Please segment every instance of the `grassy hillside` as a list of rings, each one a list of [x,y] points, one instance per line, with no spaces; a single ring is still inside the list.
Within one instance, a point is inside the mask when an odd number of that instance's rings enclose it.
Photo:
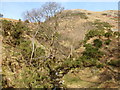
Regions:
[[[116,31],[118,27],[118,23],[115,19],[117,11],[111,11],[95,12],[84,10],[66,10],[56,16],[59,18],[52,17],[44,22],[38,23],[32,23],[20,21],[16,21],[9,19],[1,19],[2,26],[0,28],[2,28],[2,35],[3,39],[2,41],[3,45],[2,50],[2,71],[3,69],[2,76],[2,86],[5,88],[53,88],[57,87],[72,88],[120,88],[120,74],[119,70],[120,66],[120,59],[119,40],[120,32]]]

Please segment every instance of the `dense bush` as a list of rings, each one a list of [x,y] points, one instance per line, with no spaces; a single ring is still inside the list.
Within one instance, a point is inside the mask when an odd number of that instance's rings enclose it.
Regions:
[[[115,37],[116,36],[120,36],[120,32],[114,32]]]
[[[101,14],[107,16],[107,13],[106,13]]]
[[[26,20],[23,22],[28,23],[29,23],[29,20]]]
[[[103,36],[105,32],[103,31],[105,30],[98,30],[94,29],[96,30],[91,30],[86,34],[85,39],[88,40],[93,37],[98,36],[100,39],[100,36]]]
[[[99,68],[103,68],[104,66],[104,64],[103,63],[100,63],[96,64],[96,67]]]
[[[97,59],[89,57],[89,56],[84,55],[81,57],[79,58],[81,59],[83,64],[81,65],[89,67],[91,66],[95,66],[97,62]]]
[[[94,25],[95,25],[97,29],[102,30],[104,30],[105,28],[108,29],[109,29],[113,26],[111,25],[110,24],[106,22],[102,22],[99,20],[95,20],[93,24]]]
[[[110,60],[112,61],[108,62],[109,65],[117,67],[120,67],[120,60]]]
[[[102,41],[98,39],[95,39],[93,42],[95,47],[98,48],[100,48],[102,45]]]
[[[28,26],[27,28],[24,23],[20,21],[18,22],[13,22],[5,20],[2,21],[3,35],[4,37],[9,36],[9,42],[6,42],[15,46],[20,44],[20,42],[23,37],[22,34],[23,36],[24,31],[28,30]]]
[[[111,32],[107,32],[107,34],[106,32],[104,36],[108,38],[112,36],[112,33]]]
[[[96,30],[91,30],[86,34],[85,39],[88,40],[93,37],[97,35],[96,32]]]
[[[34,57],[43,56],[45,54],[45,50],[40,47],[37,47],[35,50],[35,52]]]
[[[104,44],[109,45],[111,41],[112,40],[108,39],[104,41]]]
[[[19,22],[15,23],[12,29],[12,34],[10,35],[14,38],[12,39],[20,39],[22,36],[23,32],[27,30],[28,29],[24,24],[24,22],[23,24],[20,20]]]
[[[95,47],[94,48],[91,44],[87,44],[83,46],[85,46],[85,51],[83,52],[83,56],[87,56],[89,58],[93,58],[98,59],[104,54],[100,51],[99,50],[99,49]]]
[[[11,21],[3,20],[1,21],[2,25],[2,28],[3,32],[2,33],[4,34],[1,34],[5,37],[10,35],[12,30],[13,24]]]
[[[25,60],[29,60],[30,58],[30,57],[32,50],[31,45],[30,47],[31,41],[27,40],[23,40],[23,42],[22,40],[19,46],[20,49],[23,56]]]

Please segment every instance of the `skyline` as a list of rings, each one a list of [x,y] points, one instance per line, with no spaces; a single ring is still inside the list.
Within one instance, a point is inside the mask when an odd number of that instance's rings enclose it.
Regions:
[[[83,0],[85,1],[81,0],[26,0],[26,2],[51,2],[49,1],[56,2],[119,2],[119,0]],[[3,2],[25,2],[25,0],[0,0]]]
[[[46,2],[1,2],[0,9],[0,14],[1,12],[4,16],[4,18],[18,19],[22,19],[23,20],[22,14],[24,13],[22,12],[26,12],[24,11],[30,10],[34,8],[41,8],[39,7],[45,3]],[[97,11],[112,10],[118,10],[118,3],[116,2],[58,2],[61,3],[62,6],[66,8],[64,9],[83,9],[93,11]]]

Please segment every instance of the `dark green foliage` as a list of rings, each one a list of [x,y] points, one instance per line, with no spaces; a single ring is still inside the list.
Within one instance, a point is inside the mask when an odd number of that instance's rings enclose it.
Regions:
[[[91,13],[88,13],[88,15],[91,15]]]
[[[26,20],[23,22],[28,23],[29,23],[29,20]]]
[[[85,39],[86,40],[88,40],[93,37],[98,36],[99,38],[104,35],[104,36],[109,37],[110,37],[111,33],[110,35],[111,32],[110,31],[106,33],[105,32],[104,30],[106,29],[110,29],[112,27],[109,23],[105,22],[101,22],[100,20],[95,20],[93,24],[96,28],[96,29],[91,30],[86,34]]]
[[[99,63],[95,66],[98,68],[103,68],[104,66],[104,64],[100,63]]]
[[[113,35],[112,34],[111,32],[107,32],[107,34],[106,32],[104,36],[108,38]]]
[[[82,55],[84,56],[80,57],[81,62],[82,60],[82,65],[86,67],[95,66],[97,62],[97,59],[89,57],[90,56]]]
[[[72,67],[76,68],[74,67],[80,67],[82,64],[82,60],[80,58],[75,60],[74,60],[72,58],[65,60],[65,61],[63,65],[65,67],[72,68],[70,67],[74,68]]]
[[[120,36],[120,32],[114,32],[115,37],[116,36]]]
[[[6,42],[13,45],[15,45],[13,46],[19,45],[22,38],[22,36],[24,32],[25,31],[29,29],[24,25],[24,23],[20,21],[18,22],[13,22],[5,20],[3,20],[2,23],[3,35],[4,37],[9,36],[9,42]]]
[[[110,29],[112,26],[113,28],[113,26],[106,22],[101,23],[103,24],[103,27],[107,27],[105,28]]]
[[[20,39],[21,38],[24,31],[28,29],[21,21],[19,22],[18,22],[13,26],[11,35],[13,38],[14,39]]]
[[[85,44],[84,47],[89,48],[93,47],[92,46],[92,44]]]
[[[73,65],[72,60],[71,59],[67,59],[67,61],[66,59],[63,65],[63,66],[68,67],[72,67]]]
[[[11,21],[3,20],[1,21],[2,23],[3,35],[4,37],[9,36],[12,30],[13,24]]]
[[[45,54],[45,50],[40,47],[39,47],[37,48],[36,48],[34,57],[35,56],[36,57],[41,56]]]
[[[107,13],[106,13],[101,14],[107,16]]]
[[[104,30],[104,28],[109,29],[112,27],[109,23],[105,22],[101,22],[100,20],[95,20],[97,21],[94,21],[93,25],[95,25],[97,29],[102,30]]]
[[[112,40],[109,39],[105,40],[104,44],[109,45],[111,41]]]
[[[87,59],[92,58],[93,58],[97,59],[101,57],[103,54],[100,50],[99,52],[99,49],[95,47],[94,47],[90,44],[86,44],[85,46],[86,48],[84,52],[83,51],[83,56],[87,56],[89,58]]]
[[[117,67],[120,67],[120,60],[110,60],[112,61],[108,62],[109,65]]]
[[[105,30],[91,30],[86,34],[85,39],[88,40],[93,37],[98,36],[98,37],[103,36],[105,32],[103,31]]]
[[[19,22],[21,22],[21,19],[19,19]]]
[[[3,14],[0,13],[0,17],[3,17]]]
[[[30,47],[31,41],[27,40],[23,40],[23,42],[22,40],[19,46],[20,49],[23,56],[25,60],[30,59],[31,51],[32,53],[32,48]]]
[[[93,37],[97,35],[96,30],[91,30],[87,33],[85,38],[88,40]]]
[[[83,55],[78,59],[80,60],[82,64],[81,65],[89,67],[91,66],[95,66],[99,64],[97,64],[99,59],[102,57],[103,54],[104,53],[99,50],[99,47],[101,47],[101,40],[99,43],[99,40],[96,40],[95,43],[97,43],[96,47],[95,47],[91,44],[86,44],[84,45],[85,49],[85,52],[84,50]],[[97,45],[98,45],[98,46],[97,47]]]
[[[93,42],[95,47],[98,48],[100,48],[102,45],[102,41],[98,39],[95,39]]]

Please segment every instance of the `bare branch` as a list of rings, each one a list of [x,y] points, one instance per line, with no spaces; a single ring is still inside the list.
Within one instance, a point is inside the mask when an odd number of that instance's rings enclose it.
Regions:
[[[64,8],[58,3],[54,2],[48,2],[43,5],[38,9],[33,9],[29,11],[24,12],[23,15],[25,20],[29,20],[31,22],[40,22],[44,21],[48,19],[50,19],[50,17],[54,17],[54,16],[62,11],[63,11]]]

